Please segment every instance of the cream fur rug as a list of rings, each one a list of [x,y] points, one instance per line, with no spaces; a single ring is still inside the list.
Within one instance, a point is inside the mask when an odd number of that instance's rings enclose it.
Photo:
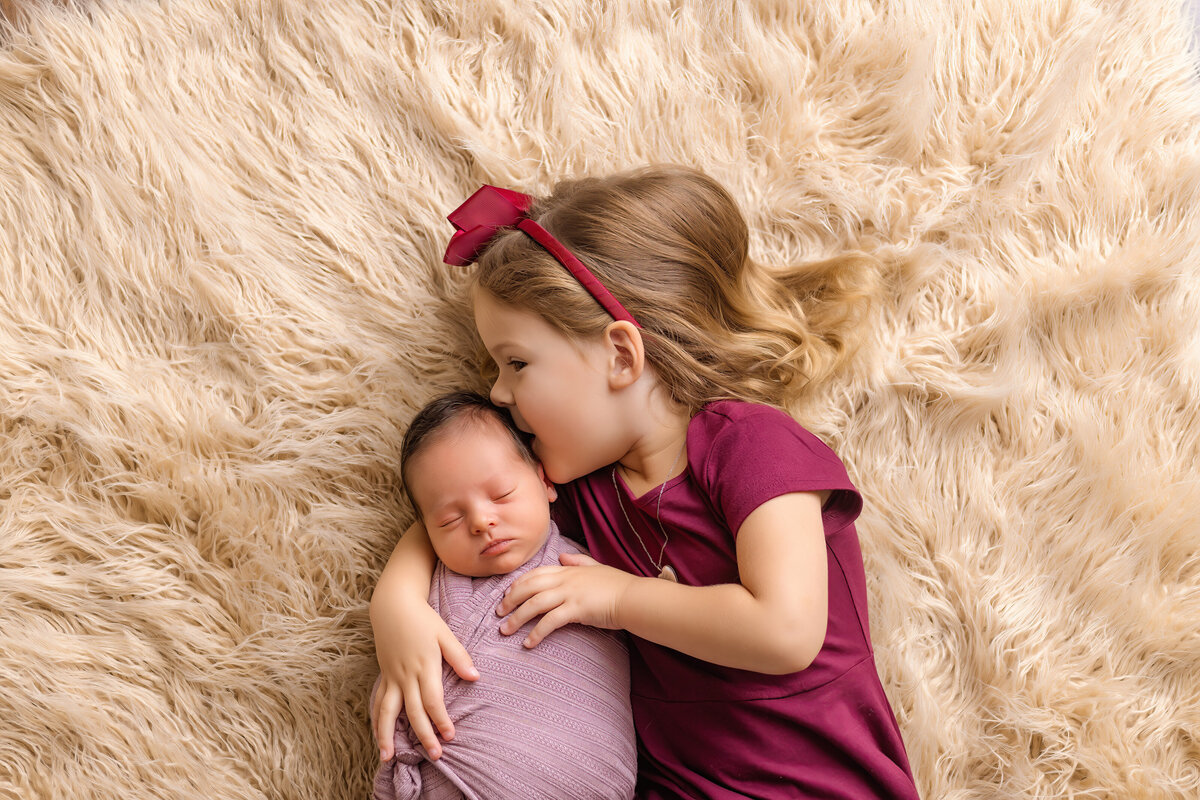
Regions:
[[[696,164],[728,183],[745,207],[761,259],[780,264],[862,246],[885,254],[877,311],[857,364],[799,412],[842,453],[868,502],[861,524],[879,663],[925,798],[1186,798],[1200,796],[1200,223],[1200,92],[1182,3],[1091,0],[719,3],[429,0],[49,4],[7,2],[0,68],[0,798],[363,798],[376,763],[365,708],[375,668],[366,604],[387,552],[411,517],[394,472],[401,433],[413,410],[431,395],[475,378],[462,357],[468,321],[451,317],[461,276],[440,263],[449,211],[482,181],[541,191],[559,177],[662,160]]]

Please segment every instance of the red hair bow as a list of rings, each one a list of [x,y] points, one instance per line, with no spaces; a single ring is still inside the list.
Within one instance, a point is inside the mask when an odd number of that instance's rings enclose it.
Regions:
[[[633,317],[583,264],[560,242],[527,214],[534,198],[521,193],[485,184],[449,215],[448,219],[456,229],[444,254],[444,262],[453,266],[465,266],[473,264],[500,228],[514,227],[526,234],[547,251],[568,270],[613,319],[627,321],[636,326],[641,327]]]

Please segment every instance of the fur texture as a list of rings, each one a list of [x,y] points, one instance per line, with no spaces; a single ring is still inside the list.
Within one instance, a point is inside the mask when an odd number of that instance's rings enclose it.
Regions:
[[[854,365],[795,410],[843,456],[868,502],[861,525],[878,658],[925,798],[1185,798],[1200,795],[1200,330],[1200,91],[1182,3],[1096,0],[698,3],[474,0],[176,1],[2,5],[11,18],[0,37],[0,798],[354,798],[366,795],[376,763],[365,706],[376,668],[366,607],[374,580],[410,514],[395,473],[401,432],[429,396],[479,379],[465,361],[471,327],[455,299],[462,275],[440,263],[451,209],[482,182],[543,191],[557,178],[663,160],[696,164],[727,184],[744,205],[759,259],[782,264],[860,246],[883,254],[876,309]]]

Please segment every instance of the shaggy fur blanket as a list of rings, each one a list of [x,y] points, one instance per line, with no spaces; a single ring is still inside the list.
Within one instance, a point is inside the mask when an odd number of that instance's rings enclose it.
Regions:
[[[1181,0],[758,0],[742,3],[653,0],[170,0],[4,0],[0,51],[0,798],[363,798],[378,762],[367,724],[367,699],[376,670],[366,603],[388,552],[412,516],[395,473],[401,431],[426,398],[480,380],[468,358],[471,326],[457,300],[463,274],[440,263],[451,210],[483,181],[537,193],[561,177],[661,161],[696,164],[730,186],[752,224],[754,255],[767,263],[804,262],[853,246],[880,254],[874,308],[853,363],[792,410],[841,454],[867,501],[860,523],[878,662],[925,798],[1183,798],[1200,796],[1200,216],[1200,89]]]

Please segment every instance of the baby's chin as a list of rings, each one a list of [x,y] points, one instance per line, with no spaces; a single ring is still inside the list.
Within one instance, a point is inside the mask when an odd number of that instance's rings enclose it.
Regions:
[[[496,568],[488,569],[476,567],[463,570],[455,570],[452,566],[448,565],[452,570],[468,577],[477,578],[486,578],[509,573],[517,567],[507,568]]]
[[[484,578],[507,574],[518,568],[527,561],[530,554],[523,556],[514,553],[513,557],[490,559],[483,561],[472,561],[468,563],[456,563],[452,561],[444,561],[447,568],[459,574],[474,578]]]
[[[519,568],[537,556],[544,546],[549,536],[549,520],[544,535],[535,539],[524,538],[514,539],[511,548],[496,556],[489,558],[472,559],[469,563],[456,564],[449,561],[444,561],[446,567],[455,572],[474,578],[484,578],[507,574]]]
[[[512,570],[505,568],[490,568],[474,563],[468,564],[440,558],[438,559],[449,571],[472,578],[483,578],[505,573]]]

